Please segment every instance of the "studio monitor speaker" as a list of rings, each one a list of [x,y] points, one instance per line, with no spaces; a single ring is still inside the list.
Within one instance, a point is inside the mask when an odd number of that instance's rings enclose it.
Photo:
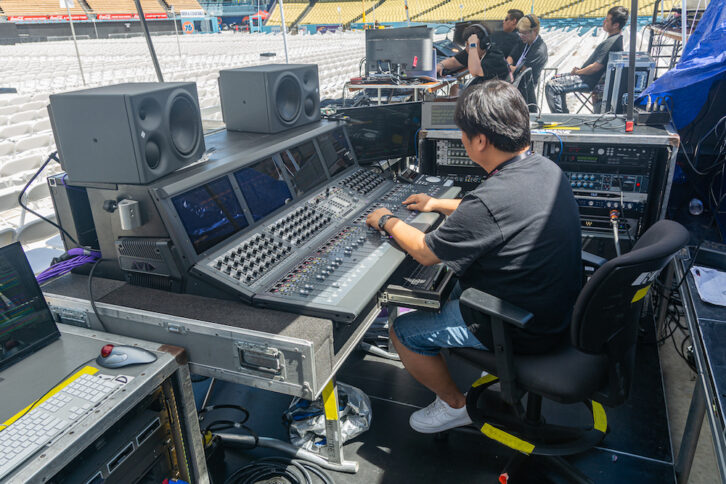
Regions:
[[[196,83],[126,83],[59,94],[50,96],[49,113],[60,159],[71,183],[99,183],[144,184],[149,183],[189,163],[197,161],[205,151],[204,139]]]
[[[225,70],[220,70],[219,85],[223,117],[228,130],[262,133],[276,133],[284,130],[320,120],[320,100],[317,64],[269,64],[267,65]]]

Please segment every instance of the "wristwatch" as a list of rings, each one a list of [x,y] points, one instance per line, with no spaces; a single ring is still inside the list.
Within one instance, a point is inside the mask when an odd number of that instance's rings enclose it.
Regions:
[[[476,43],[470,43],[469,46],[470,48],[474,48],[478,47],[478,44]]]
[[[388,220],[392,218],[399,218],[392,214],[386,214],[382,216],[381,216],[378,222],[378,226],[379,230],[384,231],[384,227]]]

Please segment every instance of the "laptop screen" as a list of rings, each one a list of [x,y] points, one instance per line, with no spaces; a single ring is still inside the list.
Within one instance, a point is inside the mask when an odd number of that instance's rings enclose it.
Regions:
[[[60,334],[20,243],[17,242],[0,248],[0,368],[7,366],[11,363],[46,345],[60,336]]]

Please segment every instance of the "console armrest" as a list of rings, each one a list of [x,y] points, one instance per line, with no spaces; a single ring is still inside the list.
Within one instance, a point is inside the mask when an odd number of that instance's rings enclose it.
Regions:
[[[492,295],[473,288],[469,288],[464,291],[460,298],[460,303],[469,307],[474,310],[490,316],[494,318],[499,318],[504,322],[519,328],[526,328],[526,326],[533,318],[533,314],[515,305],[505,301]]]

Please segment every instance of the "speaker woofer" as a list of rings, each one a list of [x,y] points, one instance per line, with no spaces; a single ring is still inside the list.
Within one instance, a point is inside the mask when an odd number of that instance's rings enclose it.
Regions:
[[[188,156],[194,152],[198,146],[200,135],[199,116],[196,109],[196,106],[192,99],[186,94],[180,94],[173,98],[169,112],[169,126],[170,136],[174,149],[184,156]]]
[[[281,121],[287,124],[295,123],[300,113],[302,100],[301,91],[301,85],[296,77],[288,74],[281,77],[276,85],[275,96],[277,110],[277,114]]]
[[[144,149],[144,153],[145,161],[148,167],[152,170],[158,169],[161,159],[161,149],[158,141],[155,136],[153,137],[149,137],[145,144]]]
[[[314,96],[307,96],[305,100],[304,107],[304,111],[306,116],[308,117],[312,117],[315,113],[316,106],[316,102]]]

